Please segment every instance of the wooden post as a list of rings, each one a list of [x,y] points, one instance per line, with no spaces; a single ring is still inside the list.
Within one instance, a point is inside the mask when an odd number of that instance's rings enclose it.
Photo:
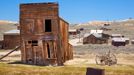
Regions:
[[[86,75],[106,75],[104,73],[104,69],[100,69],[92,68],[87,68],[87,70]]]

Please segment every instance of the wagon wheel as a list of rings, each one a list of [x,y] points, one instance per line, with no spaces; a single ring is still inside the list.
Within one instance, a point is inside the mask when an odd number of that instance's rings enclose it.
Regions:
[[[108,56],[108,64],[106,64],[110,66],[111,65],[117,64],[117,60],[115,55],[112,53],[111,52]]]
[[[104,65],[105,63],[105,57],[103,56],[96,55],[96,56],[95,60],[97,65]]]

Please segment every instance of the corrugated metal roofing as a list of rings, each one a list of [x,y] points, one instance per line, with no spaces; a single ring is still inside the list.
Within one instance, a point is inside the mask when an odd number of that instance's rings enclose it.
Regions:
[[[91,34],[98,38],[102,38],[102,34],[94,33],[96,34]]]
[[[99,33],[99,34],[103,33],[103,30],[91,30],[90,32],[91,34],[95,33]]]
[[[129,38],[112,38],[112,41],[119,42],[126,42],[124,41],[129,40]]]
[[[87,33],[83,36],[85,37],[89,37],[87,36],[93,35],[97,38],[102,38],[102,34],[95,33],[91,34],[92,33]]]
[[[69,29],[69,32],[76,32],[78,30],[74,29]]]
[[[119,36],[119,37],[123,36],[120,34],[112,34],[111,36],[115,37]]]
[[[84,36],[85,37],[87,37],[92,34],[89,33],[85,33]]]
[[[9,30],[11,31],[4,32],[4,34],[20,34],[20,30]]]

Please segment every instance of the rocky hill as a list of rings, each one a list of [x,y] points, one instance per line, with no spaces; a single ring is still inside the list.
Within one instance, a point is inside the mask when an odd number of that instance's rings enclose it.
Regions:
[[[91,29],[109,29],[104,31],[106,32],[104,33],[113,34],[123,34],[125,36],[131,38],[129,39],[134,39],[134,19],[126,19],[126,20],[112,21],[106,22],[108,21],[94,21],[86,23],[80,24],[76,24],[69,27],[72,29],[84,28],[85,30],[83,33],[83,34],[89,32],[90,32]],[[108,26],[103,25],[105,24],[109,24],[107,23],[111,24]]]

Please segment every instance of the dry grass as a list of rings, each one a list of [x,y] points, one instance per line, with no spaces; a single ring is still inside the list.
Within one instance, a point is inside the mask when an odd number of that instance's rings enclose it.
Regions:
[[[134,66],[130,65],[122,65],[106,66],[100,66],[92,64],[86,65],[80,65],[82,66],[74,65],[69,65],[57,67],[47,66],[36,66],[28,65],[18,64],[14,64],[0,63],[0,75],[86,75],[86,68],[89,67],[98,68],[105,69],[105,74],[108,75],[134,75]]]
[[[79,67],[66,67],[68,66],[62,67],[64,66],[59,67],[55,67],[49,66],[45,67],[39,66],[26,65],[22,65],[21,63],[21,65],[19,64],[15,65],[17,64],[10,64],[0,63],[0,75],[85,75],[85,69],[86,71],[85,67],[77,68]]]

